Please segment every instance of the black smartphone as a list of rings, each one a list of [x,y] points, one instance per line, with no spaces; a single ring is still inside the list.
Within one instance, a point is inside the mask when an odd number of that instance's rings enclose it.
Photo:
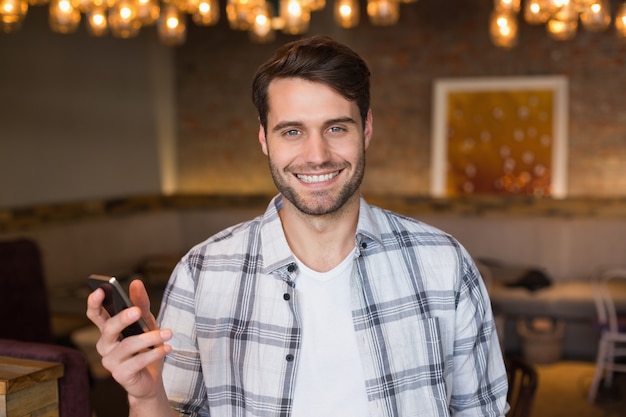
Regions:
[[[103,306],[112,317],[127,308],[133,306],[132,302],[117,279],[115,277],[99,275],[89,275],[87,280],[90,287],[93,291],[99,288],[103,289],[105,294],[105,298],[103,302]],[[144,320],[141,317],[138,321],[125,328],[122,332],[122,337],[127,337],[143,333],[150,330]]]

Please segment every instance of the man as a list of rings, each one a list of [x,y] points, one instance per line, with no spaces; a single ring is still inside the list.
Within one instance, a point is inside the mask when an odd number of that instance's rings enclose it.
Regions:
[[[325,417],[432,416],[503,416],[506,410],[506,376],[486,290],[470,256],[453,237],[420,222],[368,205],[358,192],[364,174],[365,152],[372,138],[373,120],[370,107],[368,66],[353,50],[326,37],[314,37],[286,44],[258,70],[253,83],[253,100],[259,112],[260,128],[258,138],[279,192],[263,216],[226,230],[191,249],[178,264],[167,287],[157,324],[149,312],[149,300],[140,281],[131,283],[131,297],[137,305],[110,319],[101,307],[103,293],[99,289],[89,296],[87,315],[102,331],[97,347],[105,366],[128,392],[131,415],[152,417],[165,415]],[[120,340],[120,331],[143,315],[155,331]]]

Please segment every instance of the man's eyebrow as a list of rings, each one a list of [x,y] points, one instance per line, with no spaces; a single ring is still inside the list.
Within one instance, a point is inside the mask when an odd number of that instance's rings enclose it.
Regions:
[[[356,124],[356,122],[353,118],[349,117],[343,117],[341,118],[331,119],[325,122],[326,125],[330,125],[340,123]]]
[[[275,132],[286,128],[301,127],[304,125],[300,122],[296,121],[285,121],[277,124],[272,128],[272,132]]]

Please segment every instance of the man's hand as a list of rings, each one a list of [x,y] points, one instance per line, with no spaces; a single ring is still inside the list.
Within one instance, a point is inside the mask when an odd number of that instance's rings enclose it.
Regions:
[[[114,379],[128,392],[131,408],[135,405],[140,409],[149,409],[155,405],[163,406],[167,401],[162,382],[162,375],[163,359],[171,350],[171,346],[163,344],[173,336],[170,329],[158,329],[156,321],[150,310],[150,301],[142,281],[137,280],[130,283],[129,293],[131,299],[135,306],[127,309],[111,318],[102,305],[104,298],[104,291],[99,289],[91,293],[87,301],[87,317],[99,328],[101,335],[96,345],[97,351],[102,357],[102,363],[105,368],[110,371]],[[123,339],[120,332],[129,325],[137,321],[141,316],[152,331]],[[168,405],[168,415],[172,415]]]

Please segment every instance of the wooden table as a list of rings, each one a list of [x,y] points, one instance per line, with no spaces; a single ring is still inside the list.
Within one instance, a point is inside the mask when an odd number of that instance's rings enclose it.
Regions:
[[[21,417],[26,416],[49,417],[59,417],[58,379],[62,377],[64,373],[63,364],[59,363],[29,360],[0,356],[0,417]]]

